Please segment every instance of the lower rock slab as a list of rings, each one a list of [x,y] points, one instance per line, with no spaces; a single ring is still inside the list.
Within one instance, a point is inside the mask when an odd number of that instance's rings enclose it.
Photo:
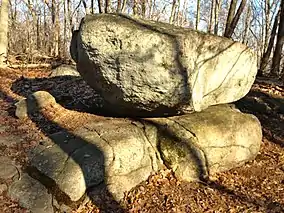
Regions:
[[[85,193],[88,188],[105,185],[116,201],[120,200],[126,192],[148,178],[150,174],[165,168],[172,168],[176,175],[181,180],[191,181],[202,178],[214,173],[228,170],[239,166],[255,158],[259,151],[262,138],[261,125],[255,116],[243,113],[229,105],[212,106],[202,112],[166,118],[130,119],[117,118],[113,119],[107,118],[88,123],[72,132],[59,132],[50,136],[50,140],[37,147],[30,155],[31,165],[41,173],[54,181],[59,189],[73,201],[78,201]]]

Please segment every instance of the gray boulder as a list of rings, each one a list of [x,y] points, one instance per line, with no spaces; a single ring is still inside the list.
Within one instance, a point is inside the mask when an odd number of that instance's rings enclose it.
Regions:
[[[12,184],[9,188],[8,192],[8,196],[12,199],[19,202],[20,206],[21,206],[28,209],[30,213],[53,213],[52,198],[52,196],[44,186],[39,182],[28,175],[24,173],[21,178],[21,179],[14,182]]]
[[[257,72],[257,58],[255,53],[245,45],[225,38],[178,27],[168,24],[131,18],[123,15],[109,14],[89,15],[82,20],[79,31],[73,34],[71,46],[71,54],[76,62],[78,70],[83,78],[93,88],[99,92],[109,105],[110,111],[127,116],[159,116],[197,111],[201,111],[209,106],[224,103],[229,103],[238,100],[247,94],[253,83]]]
[[[58,188],[73,201],[79,200],[90,186],[94,190],[100,190],[102,186],[106,186],[108,190],[116,200],[120,200],[126,192],[148,178],[150,174],[166,167],[172,168],[179,179],[189,181],[201,179],[217,172],[225,171],[239,166],[250,160],[254,159],[259,152],[262,136],[260,123],[255,116],[242,113],[238,110],[228,105],[219,105],[210,107],[202,112],[166,118],[129,119],[117,118],[98,118],[85,124],[69,133],[61,132],[51,135],[49,139],[31,151],[30,156],[32,167],[37,169],[42,174],[53,180]]]
[[[53,69],[50,75],[50,77],[65,76],[73,76],[77,77],[81,75],[80,74],[77,70],[75,66],[69,65],[61,65],[57,67],[58,68]]]

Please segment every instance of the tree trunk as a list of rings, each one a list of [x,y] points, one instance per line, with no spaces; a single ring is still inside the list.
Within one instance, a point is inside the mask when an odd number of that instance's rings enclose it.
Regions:
[[[2,2],[0,10],[0,67],[5,67],[7,64],[7,56],[8,38],[8,23],[9,15],[8,17],[9,11],[9,0],[2,0]]]
[[[214,12],[215,10],[214,21],[214,34],[216,35],[218,34],[219,24],[219,12],[222,4],[222,0],[216,0],[215,8]]]
[[[240,5],[235,16],[234,16],[232,21],[227,31],[224,36],[228,38],[231,38],[234,31],[236,27],[240,17],[244,9],[246,4],[246,0],[242,0]],[[226,27],[227,29],[227,24]]]
[[[60,38],[59,40],[60,34],[59,16],[59,2],[56,2],[56,0],[52,0],[51,8],[52,24],[52,44],[51,55],[55,57],[58,57],[59,55],[59,48]]]
[[[149,0],[149,9],[148,18],[151,19],[152,15],[153,1],[151,0]]]
[[[250,3],[247,8],[247,11],[245,21],[245,27],[242,40],[242,43],[247,44],[247,36],[250,23],[251,15],[251,8]]]
[[[67,0],[67,13],[69,24],[68,22],[69,26],[69,29],[72,31],[74,27],[73,25],[73,21],[71,9],[71,0]]]
[[[171,14],[169,19],[169,23],[172,24],[174,19],[174,15],[176,10],[176,0],[173,0],[172,5]]]
[[[278,23],[280,12],[280,10],[275,17],[275,18],[269,41],[267,49],[263,55],[262,60],[261,58],[260,68],[258,74],[258,75],[262,76],[263,74],[263,72],[267,65],[272,51],[276,35],[277,31]]]
[[[271,9],[270,4],[270,0],[265,0],[265,30],[264,45],[264,50],[268,49],[267,48],[269,37],[270,20],[270,11]]]
[[[141,5],[142,9],[142,17],[145,18],[146,16],[146,0],[142,0],[141,4],[143,5]]]
[[[117,0],[117,7],[116,12],[119,13],[121,12],[121,7],[122,6],[121,2],[122,4],[121,0]]]
[[[40,25],[41,27],[40,20],[40,16],[42,15],[37,15],[36,18],[36,44],[37,50],[40,50],[41,46],[40,29]]]
[[[45,49],[44,48],[45,52],[46,53],[47,53],[49,49],[48,48],[48,37],[50,36],[47,29],[47,22],[46,18],[47,20],[46,8],[47,7],[43,6],[43,14],[44,12],[43,17],[44,15],[43,19],[43,23],[44,21],[43,26],[44,32],[43,45]]]
[[[109,10],[110,4],[109,0],[105,0],[105,13],[109,13]]]
[[[180,26],[184,26],[187,20],[186,18],[188,5],[188,0],[184,0],[183,8],[181,12],[181,15]]]
[[[123,0],[121,12],[124,13],[125,13],[127,0]]]
[[[84,0],[82,0],[83,6],[85,10],[85,14],[90,14],[90,11],[88,6],[87,5],[86,1]]]
[[[98,5],[99,13],[103,13],[102,4],[102,0],[97,0]]]
[[[278,29],[277,40],[275,49],[272,61],[272,65],[271,74],[275,76],[279,73],[280,69],[280,64],[282,53],[283,46],[284,42],[284,0],[281,0],[280,11],[280,20]]]
[[[137,0],[133,0],[133,9],[132,7],[133,11],[133,14],[134,16],[137,15],[138,8],[137,7]]]
[[[175,11],[173,22],[178,25],[178,21],[180,8],[180,0],[177,0],[177,9]]]
[[[56,14],[55,23],[55,45],[54,43],[55,47],[55,51],[54,55],[57,57],[60,57],[61,56],[60,47],[61,40],[60,39],[60,27],[59,16],[60,18],[59,11],[59,1],[57,1],[56,4],[56,11],[55,16]]]
[[[64,18],[63,33],[63,55],[65,59],[67,56],[67,52],[66,50],[68,37],[67,39],[67,22],[68,18],[67,11],[67,3],[65,0],[63,3],[64,14]]]
[[[198,30],[198,26],[200,21],[200,0],[197,0],[197,4],[196,15],[196,22],[195,29]]]
[[[207,33],[211,33],[213,24],[214,17],[215,5],[215,0],[211,0],[211,4],[210,15],[209,23],[207,31],[209,32]]]
[[[226,26],[224,36],[228,35],[230,30],[231,24],[234,17],[237,3],[237,0],[231,0],[231,5],[230,3],[229,11],[227,17]]]
[[[94,14],[94,0],[91,0],[91,14]]]

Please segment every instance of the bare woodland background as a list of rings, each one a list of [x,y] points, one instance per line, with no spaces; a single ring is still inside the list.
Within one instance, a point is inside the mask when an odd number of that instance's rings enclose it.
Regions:
[[[284,59],[282,61],[284,37],[284,0],[0,0],[1,4],[0,13],[0,64],[12,64],[17,60],[26,63],[43,63],[51,59],[69,59],[69,43],[71,39],[72,31],[77,28],[82,17],[89,13],[124,13],[133,16],[138,16],[147,19],[171,23],[172,24],[218,35],[227,37],[245,44],[255,50],[258,56],[259,75],[270,75],[276,78],[282,78],[284,81]]]

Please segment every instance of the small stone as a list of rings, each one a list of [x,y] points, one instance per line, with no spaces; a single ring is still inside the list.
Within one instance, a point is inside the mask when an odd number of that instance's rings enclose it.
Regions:
[[[53,213],[52,201],[52,197],[51,194],[49,194],[47,190],[41,183],[36,180],[32,178],[27,174],[23,174],[23,175],[20,180],[13,182],[8,191],[8,195],[11,199],[19,202],[19,205],[29,210],[33,213]]]
[[[14,177],[19,173],[17,168],[13,163],[8,157],[1,157],[0,160],[0,178],[6,180],[10,179]]]
[[[80,73],[77,71],[75,66],[69,65],[60,65],[60,66],[52,70],[51,75],[50,73],[50,77],[67,76],[73,76],[77,77],[80,76]]]
[[[16,108],[16,112],[15,113],[16,117],[20,118],[21,119],[27,118],[29,114],[41,109],[48,105],[53,104],[57,103],[56,102],[55,98],[52,95],[45,91],[38,91],[30,95],[29,95],[27,99],[25,98],[21,100],[15,104]]]
[[[5,184],[0,184],[0,195],[8,189],[7,185]]]

